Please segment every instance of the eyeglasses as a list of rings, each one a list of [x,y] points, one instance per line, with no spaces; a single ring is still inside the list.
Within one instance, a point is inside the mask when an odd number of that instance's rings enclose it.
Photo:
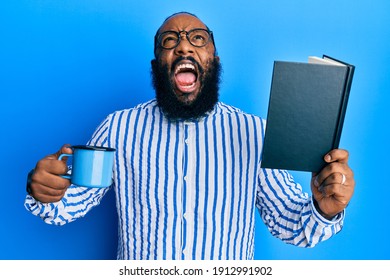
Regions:
[[[208,44],[210,40],[213,41],[213,36],[212,31],[200,28],[196,28],[189,31],[183,31],[185,30],[179,32],[175,31],[166,31],[158,35],[156,42],[157,44],[156,46],[162,47],[164,49],[172,49],[178,46],[182,38],[182,34],[185,34],[187,41],[193,46],[198,47],[202,47]]]

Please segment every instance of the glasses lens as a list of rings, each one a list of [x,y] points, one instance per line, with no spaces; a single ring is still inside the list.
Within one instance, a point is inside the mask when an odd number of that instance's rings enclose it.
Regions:
[[[198,47],[202,47],[206,45],[209,41],[210,40],[210,36],[207,30],[199,29],[195,29],[188,32],[188,37],[191,44]]]
[[[179,39],[178,34],[175,32],[168,31],[161,34],[159,37],[160,44],[163,48],[167,48],[167,49],[176,47],[177,44]]]

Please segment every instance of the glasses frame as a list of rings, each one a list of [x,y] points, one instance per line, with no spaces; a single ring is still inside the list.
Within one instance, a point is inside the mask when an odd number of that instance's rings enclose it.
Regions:
[[[156,36],[156,47],[160,47],[160,48],[168,50],[176,48],[180,43],[182,39],[181,33],[182,34],[184,33],[187,40],[191,45],[195,47],[200,48],[206,46],[211,40],[214,44],[213,32],[210,30],[202,28],[195,28],[188,31],[183,30],[181,31],[168,30],[161,33]],[[191,42],[188,35],[195,31],[204,31],[209,35],[208,40],[204,45],[200,46],[195,45]],[[173,33],[177,35],[178,36],[178,40],[174,46],[168,48],[163,46],[161,41],[164,34],[166,34],[167,33]]]

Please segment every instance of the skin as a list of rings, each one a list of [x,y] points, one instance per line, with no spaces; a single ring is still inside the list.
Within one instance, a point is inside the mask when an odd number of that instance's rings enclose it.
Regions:
[[[161,48],[157,48],[156,53],[156,58],[163,66],[167,64],[169,73],[168,73],[172,80],[172,84],[175,85],[174,76],[172,72],[172,63],[178,58],[191,56],[204,68],[205,73],[209,68],[212,60],[215,56],[219,61],[219,57],[214,55],[215,51],[215,47],[211,41],[203,47],[194,47],[188,42],[184,34],[181,34],[181,40],[179,44],[176,48],[167,50]],[[165,31],[189,31],[195,28],[202,28],[207,29],[206,25],[197,18],[184,13],[172,17],[163,24],[159,31],[160,34]],[[197,98],[201,85],[198,77],[194,90],[188,92],[184,92],[180,90],[175,86],[175,93],[178,99],[185,104],[190,104]],[[192,63],[189,61],[182,61],[185,62]]]
[[[31,178],[31,189],[32,195],[35,199],[44,203],[55,202],[60,200],[64,195],[67,189],[70,185],[70,181],[59,176],[59,175],[67,173],[66,157],[64,157],[60,160],[58,160],[59,156],[63,153],[73,154],[73,150],[68,146],[71,146],[67,144],[63,146],[57,153],[49,155],[40,160],[36,165],[35,170]]]
[[[316,207],[325,218],[330,219],[342,211],[348,204],[353,194],[355,185],[354,176],[352,171],[348,164],[349,153],[345,150],[339,149],[334,149],[324,156],[324,160],[328,163],[319,174],[313,173],[310,184],[314,199],[317,203]],[[31,182],[32,196],[39,201],[46,203],[59,201],[64,195],[71,182],[57,175],[66,173],[67,169],[66,158],[58,160],[60,154],[65,153],[73,153],[68,144],[64,146],[56,153],[45,157],[37,163]],[[180,43],[175,49],[167,50],[158,48],[156,52],[156,59],[162,63],[168,65],[169,73],[173,83],[175,83],[173,74],[171,68],[173,61],[179,57],[185,57],[192,56],[205,70],[209,68],[210,62],[215,57],[215,48],[212,42],[201,48],[192,46],[183,36]],[[169,30],[173,30],[180,31],[184,30],[188,31],[194,28],[206,28],[206,26],[197,18],[187,14],[178,14],[164,23],[160,29],[160,33]],[[182,92],[176,88],[175,91],[177,98],[184,103],[191,103],[197,98],[201,85],[198,78],[195,86],[191,92]],[[341,185],[343,174],[346,176],[346,181]]]
[[[348,161],[349,155],[348,151],[341,149],[334,149],[324,156],[324,160],[328,163],[318,174],[312,172],[311,185],[311,189],[314,198],[318,204],[319,210],[324,217],[330,219],[332,218],[346,208],[353,195],[355,184],[354,175],[352,170],[348,165]],[[343,177],[343,173],[346,178],[345,184],[341,184]]]

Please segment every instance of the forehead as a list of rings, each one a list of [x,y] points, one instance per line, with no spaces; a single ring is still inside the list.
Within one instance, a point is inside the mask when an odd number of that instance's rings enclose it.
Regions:
[[[199,19],[191,15],[185,14],[179,14],[170,18],[166,21],[163,24],[160,28],[159,33],[170,30],[180,31],[185,30],[187,31],[196,28],[205,28],[206,30],[206,25]]]

